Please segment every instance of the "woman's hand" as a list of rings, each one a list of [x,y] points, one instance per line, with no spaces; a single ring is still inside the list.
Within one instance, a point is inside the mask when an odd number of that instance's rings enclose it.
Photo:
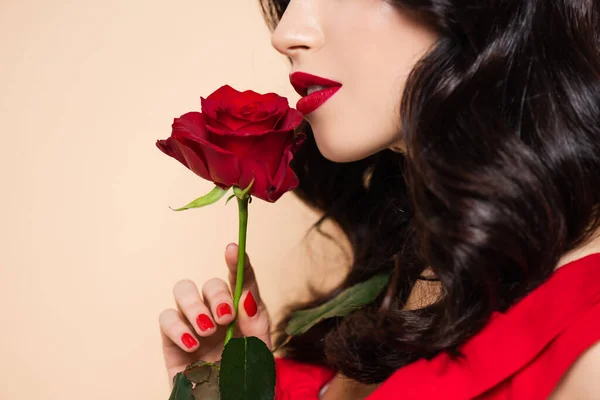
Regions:
[[[236,282],[238,245],[229,244],[225,252],[225,258],[229,273],[230,288],[222,279],[214,278],[204,283],[201,292],[193,281],[184,279],[176,283],[173,289],[177,310],[172,308],[162,311],[159,316],[163,353],[171,389],[174,376],[188,365],[199,360],[211,362],[220,360],[225,336],[228,324],[235,319],[232,294]],[[270,319],[267,311],[261,300],[253,269],[246,255],[243,290],[239,305],[238,319],[234,336],[255,336],[262,340],[272,349],[270,333]]]

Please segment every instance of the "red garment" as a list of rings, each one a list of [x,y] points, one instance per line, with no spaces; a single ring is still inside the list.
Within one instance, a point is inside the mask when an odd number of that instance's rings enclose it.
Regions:
[[[322,386],[326,384],[334,376],[334,372],[326,368],[319,366],[300,363],[294,361],[281,358],[276,358],[276,393],[275,400],[311,400],[318,399],[319,392]]]
[[[442,353],[430,360],[421,359],[398,370],[375,391],[366,400],[387,400],[391,399],[414,400],[466,400],[475,398],[493,400],[518,399],[530,400],[545,399],[550,395],[570,366],[589,348],[600,340],[600,253],[587,256],[559,268],[550,279],[504,313],[495,313],[483,330],[473,337],[461,348],[464,358],[454,360],[446,353]],[[286,360],[277,360],[278,384],[278,400],[316,400],[320,389],[334,374],[320,367],[302,365]]]

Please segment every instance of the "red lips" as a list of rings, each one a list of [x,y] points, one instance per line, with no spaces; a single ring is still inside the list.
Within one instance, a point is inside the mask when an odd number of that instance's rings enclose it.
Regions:
[[[296,108],[304,115],[311,113],[315,110],[341,88],[342,84],[338,82],[317,76],[301,72],[295,72],[290,75],[290,81],[297,93],[304,97],[298,101]],[[322,86],[326,88],[308,95],[308,88],[311,86]]]

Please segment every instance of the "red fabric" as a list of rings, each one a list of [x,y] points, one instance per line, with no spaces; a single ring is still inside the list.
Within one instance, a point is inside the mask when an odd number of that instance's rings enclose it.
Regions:
[[[276,358],[276,393],[275,400],[313,400],[318,399],[318,395],[321,388],[334,376],[334,372],[326,368],[319,366],[300,363],[294,361],[281,358]]]
[[[527,296],[505,313],[495,313],[484,329],[468,341],[461,349],[464,357],[456,360],[443,353],[429,361],[422,359],[398,370],[371,395],[367,400],[412,399],[427,400],[440,399],[449,400],[484,399],[495,400],[518,399],[534,400],[547,398],[571,365],[590,347],[600,341],[600,253],[590,255],[570,263],[557,270],[550,279]],[[278,397],[277,400],[317,400],[319,389],[329,380],[326,374],[310,374],[310,365],[299,368],[293,364],[283,363],[277,371],[286,377],[277,390],[289,397]],[[295,388],[299,381],[304,381],[302,396],[295,397]],[[303,375],[294,375],[298,369]],[[309,386],[313,392],[308,393]]]

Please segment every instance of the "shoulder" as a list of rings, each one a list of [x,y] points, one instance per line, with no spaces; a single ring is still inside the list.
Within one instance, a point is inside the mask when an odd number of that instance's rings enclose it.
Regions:
[[[502,398],[545,399],[554,392],[552,400],[574,400],[600,399],[600,319],[600,253],[580,258],[559,269],[550,279],[503,313],[494,313],[484,328],[466,342],[461,348],[462,357],[456,358],[445,352],[431,359],[421,359],[396,371],[369,399],[390,399],[401,389],[405,399],[456,399],[475,398],[498,399]]]
[[[585,351],[569,369],[557,386],[550,399],[553,400],[565,400],[569,399],[592,400],[600,398],[600,368],[600,341]]]

